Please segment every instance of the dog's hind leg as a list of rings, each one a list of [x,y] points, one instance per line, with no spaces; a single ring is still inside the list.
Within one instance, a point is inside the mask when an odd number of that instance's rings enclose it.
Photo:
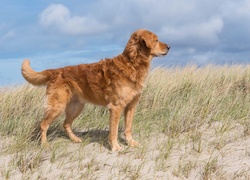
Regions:
[[[80,102],[75,98],[73,98],[68,104],[66,107],[66,118],[63,125],[66,131],[66,132],[70,138],[73,142],[82,142],[82,140],[74,134],[71,127],[74,120],[81,112],[84,106],[84,104]]]
[[[41,126],[41,144],[43,145],[47,145],[47,131],[51,123],[58,117],[63,113],[70,98],[70,94],[69,91],[61,89],[57,91],[56,91],[53,89],[48,88],[47,91],[47,104],[45,107],[45,113],[44,118],[41,123],[40,128]]]
[[[41,144],[43,145],[47,145],[47,131],[50,125],[56,118],[62,114],[65,108],[65,105],[57,104],[59,105],[54,106],[48,105],[48,107],[46,107],[44,118],[41,123]]]

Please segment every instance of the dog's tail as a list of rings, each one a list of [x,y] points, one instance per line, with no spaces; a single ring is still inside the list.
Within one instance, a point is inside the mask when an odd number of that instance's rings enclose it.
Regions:
[[[51,72],[48,70],[43,71],[39,72],[34,71],[30,66],[30,61],[27,59],[25,59],[22,64],[21,68],[21,72],[24,78],[30,83],[34,85],[45,85],[49,79],[50,77]]]

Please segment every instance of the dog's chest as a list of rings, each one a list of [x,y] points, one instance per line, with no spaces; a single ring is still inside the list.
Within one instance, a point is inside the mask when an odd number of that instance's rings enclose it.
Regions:
[[[125,104],[127,104],[133,100],[134,98],[140,94],[141,94],[142,88],[138,89],[140,88],[136,88],[128,86],[124,86],[119,88],[118,87],[117,94],[118,101],[123,102]]]

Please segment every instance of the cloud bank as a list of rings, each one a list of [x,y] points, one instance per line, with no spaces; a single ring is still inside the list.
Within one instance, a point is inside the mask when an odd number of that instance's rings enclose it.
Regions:
[[[76,16],[72,15],[69,9],[65,6],[61,4],[53,4],[49,6],[40,14],[39,18],[40,22],[40,23],[43,27],[51,29],[51,28],[55,30],[66,34],[73,35],[84,35],[95,34],[106,30],[107,29],[107,25],[97,21],[93,16]]]
[[[170,26],[163,27],[160,32],[161,35],[167,34],[169,35],[169,39],[173,42],[180,43],[178,44],[193,46],[202,44],[202,46],[210,45],[214,45],[220,42],[218,35],[222,32],[223,28],[223,20],[220,18],[212,18],[205,22],[203,22],[186,24],[175,27],[175,26],[170,27]]]
[[[106,0],[86,1],[60,1],[62,4],[54,4],[55,1],[42,1],[40,4],[32,5],[33,11],[26,11],[23,7],[22,3],[16,0],[14,7],[15,13],[5,8],[0,12],[5,12],[5,16],[0,24],[0,49],[5,56],[13,56],[13,54],[34,54],[47,52],[52,53],[64,51],[69,51],[71,52],[84,50],[91,48],[101,49],[107,47],[114,47],[114,49],[122,49],[125,45],[131,33],[140,28],[146,28],[158,34],[160,39],[173,47],[167,58],[171,60],[172,64],[186,64],[195,59],[195,62],[199,62],[198,58],[202,57],[202,64],[213,62],[216,58],[218,62],[231,62],[232,59],[242,62],[250,62],[250,24],[246,22],[250,22],[250,1],[247,0],[235,1],[222,0],[215,3],[209,0],[192,0],[188,1],[182,0],[175,1],[167,0],[131,0],[123,1],[111,0],[107,2]],[[31,3],[27,0],[23,0],[28,4]],[[6,7],[14,8],[5,4]],[[72,57],[77,55],[72,53]]]

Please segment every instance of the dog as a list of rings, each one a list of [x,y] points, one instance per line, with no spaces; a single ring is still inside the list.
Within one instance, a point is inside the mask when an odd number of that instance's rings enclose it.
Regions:
[[[132,34],[122,54],[112,58],[107,58],[96,63],[88,64],[83,64],[55,69],[50,69],[39,72],[34,71],[30,66],[30,61],[27,59],[24,60],[21,67],[21,72],[24,78],[30,83],[34,85],[47,85],[46,98],[47,98],[44,116],[40,126],[41,132],[41,145],[48,145],[47,138],[47,131],[51,123],[64,112],[66,113],[66,118],[63,125],[69,138],[74,142],[83,142],[80,138],[75,135],[71,127],[74,120],[80,113],[86,103],[91,103],[96,105],[105,106],[109,109],[110,116],[109,127],[109,141],[112,151],[118,151],[123,150],[118,143],[118,126],[121,113],[124,112],[125,120],[125,124],[124,133],[126,142],[130,146],[137,146],[140,144],[134,140],[132,136],[132,122],[136,107],[142,93],[144,84],[150,69],[150,62],[154,57],[163,56],[168,53],[170,46],[164,43],[159,41],[157,35],[145,29],[139,29]]]

